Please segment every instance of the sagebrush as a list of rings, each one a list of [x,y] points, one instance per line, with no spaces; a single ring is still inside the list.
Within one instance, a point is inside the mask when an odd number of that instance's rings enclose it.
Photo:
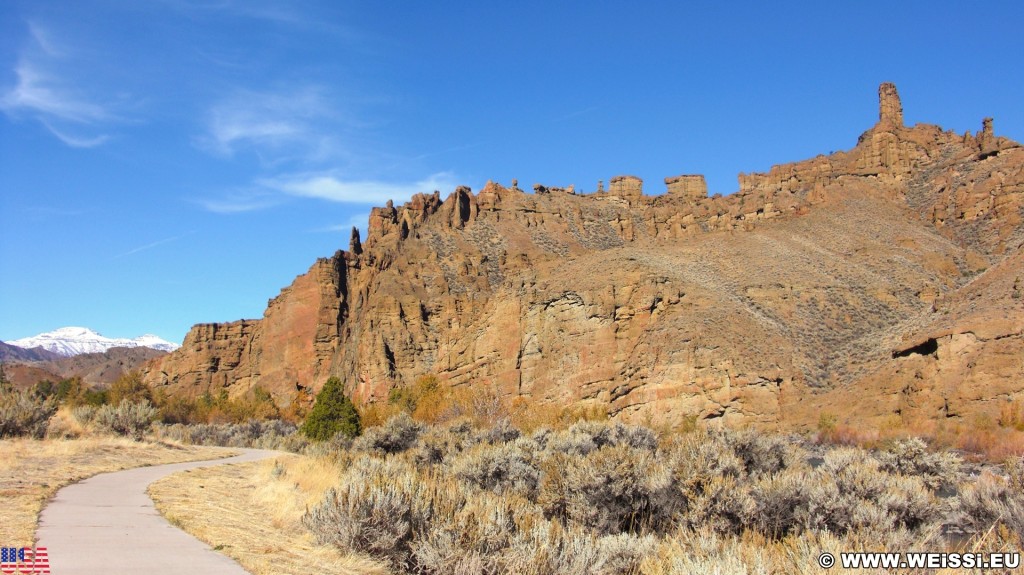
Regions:
[[[444,427],[423,425],[402,414],[379,428],[372,428],[347,448],[336,487],[303,520],[319,541],[387,560],[398,573],[696,573],[731,565],[725,572],[785,573],[805,570],[813,562],[812,549],[863,549],[867,544],[890,550],[943,549],[942,524],[951,520],[980,533],[996,524],[1013,540],[979,536],[978,546],[1020,545],[1024,500],[1017,476],[971,480],[960,470],[964,464],[955,454],[930,452],[923,444],[909,439],[876,451],[811,445],[794,438],[741,430],[705,430],[660,439],[648,428],[605,421],[582,421],[564,430],[539,429],[526,436],[504,422],[487,429],[476,429],[461,423]]]

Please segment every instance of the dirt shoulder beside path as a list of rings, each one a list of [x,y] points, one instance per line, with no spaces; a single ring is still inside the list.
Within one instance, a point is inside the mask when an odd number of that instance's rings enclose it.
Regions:
[[[327,488],[333,484],[339,472],[335,466],[316,458],[282,453],[277,457],[258,462],[212,467],[174,474],[153,483],[149,490],[158,510],[175,525],[236,560],[250,572],[259,575],[271,575],[308,573],[366,575],[387,573],[386,568],[380,563],[364,556],[344,553],[333,547],[315,544],[312,536],[301,524],[301,518],[307,507],[319,502]]]

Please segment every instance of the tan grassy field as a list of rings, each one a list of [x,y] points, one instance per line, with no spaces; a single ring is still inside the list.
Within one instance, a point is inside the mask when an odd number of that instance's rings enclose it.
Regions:
[[[238,561],[247,570],[258,575],[289,573],[378,574],[389,572],[379,563],[361,555],[345,554],[330,546],[316,545],[312,535],[300,524],[307,507],[318,503],[327,489],[336,481],[338,470],[332,463],[299,455],[283,455],[275,459],[249,463],[224,465],[178,473],[153,483],[148,490],[158,509],[169,521]]]
[[[61,487],[97,474],[135,467],[226,457],[234,453],[231,449],[180,445],[167,442],[152,443],[108,436],[96,436],[79,439],[57,439],[37,440],[22,438],[7,438],[0,441],[0,498],[4,502],[0,509],[0,542],[6,545],[27,546],[33,543],[40,511],[46,503]]]

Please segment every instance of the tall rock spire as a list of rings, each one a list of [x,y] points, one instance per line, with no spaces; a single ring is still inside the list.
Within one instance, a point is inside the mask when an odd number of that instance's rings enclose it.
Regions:
[[[357,256],[363,253],[362,246],[360,238],[360,234],[359,229],[354,225],[351,232],[350,241],[349,252]]]
[[[903,116],[902,105],[896,87],[893,83],[885,82],[880,85],[879,90],[879,124],[895,127],[903,127]]]

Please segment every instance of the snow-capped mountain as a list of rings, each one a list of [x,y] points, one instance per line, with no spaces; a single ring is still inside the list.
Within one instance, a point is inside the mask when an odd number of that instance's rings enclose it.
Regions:
[[[88,353],[100,353],[114,347],[147,347],[163,351],[173,351],[180,346],[150,334],[144,335],[133,339],[121,338],[108,338],[90,329],[82,327],[64,327],[53,331],[26,338],[4,342],[11,345],[27,349],[40,347],[65,357]]]

